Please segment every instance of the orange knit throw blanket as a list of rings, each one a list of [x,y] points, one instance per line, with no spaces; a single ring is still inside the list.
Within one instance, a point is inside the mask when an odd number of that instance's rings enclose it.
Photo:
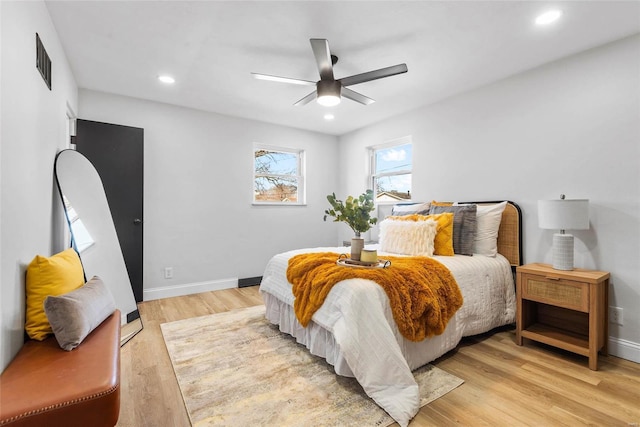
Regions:
[[[314,314],[320,307],[333,286],[344,279],[359,278],[373,280],[383,288],[388,296],[394,318],[402,335],[412,341],[418,341],[443,332],[449,320],[462,305],[463,298],[459,288],[451,272],[443,265],[434,259],[425,257],[384,257],[391,261],[391,266],[384,269],[372,269],[344,267],[336,264],[339,254],[330,252],[299,254],[289,260],[287,272],[287,280],[293,284],[294,304],[294,311],[300,323],[306,327]]]

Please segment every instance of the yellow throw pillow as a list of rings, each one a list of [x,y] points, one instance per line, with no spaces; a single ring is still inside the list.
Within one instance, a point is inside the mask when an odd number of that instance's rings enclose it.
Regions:
[[[432,207],[433,206],[452,206],[453,204],[453,202],[439,202],[434,200],[430,203]]]
[[[442,213],[440,214],[422,215],[416,214],[401,216],[390,216],[388,219],[410,221],[423,221],[431,219],[437,222],[437,229],[434,241],[434,255],[454,256],[453,239],[453,225],[454,213]]]
[[[58,296],[72,291],[84,285],[84,272],[77,252],[71,248],[50,257],[45,257],[38,255],[32,260],[27,269],[26,276],[26,315],[25,330],[30,338],[41,341],[51,334],[52,330],[44,310],[44,301],[47,296]]]
[[[431,214],[426,217],[429,219],[434,219],[437,223],[437,233],[434,242],[434,255],[454,256],[453,239],[453,225],[454,213],[442,213],[440,214]]]

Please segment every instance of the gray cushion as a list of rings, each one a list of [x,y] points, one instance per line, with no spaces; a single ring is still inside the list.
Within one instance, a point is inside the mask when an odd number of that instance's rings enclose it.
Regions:
[[[81,287],[71,292],[57,296],[48,296],[44,302],[44,309],[57,341],[61,348],[68,351],[73,350],[98,326],[115,311],[115,302],[109,290],[98,276],[94,276],[91,280]]]
[[[430,202],[424,202],[420,203],[416,202],[414,203],[401,203],[397,204],[392,207],[392,216],[403,216],[415,214],[424,215],[428,215],[430,207]]]
[[[473,255],[477,223],[476,221],[477,205],[471,204],[472,205],[449,206],[437,206],[431,205],[429,214],[450,213],[454,213],[453,241],[454,253],[464,255]]]

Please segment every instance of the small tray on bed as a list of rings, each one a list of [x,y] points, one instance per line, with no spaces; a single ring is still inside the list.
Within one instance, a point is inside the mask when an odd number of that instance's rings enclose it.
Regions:
[[[366,262],[358,261],[347,258],[339,258],[336,263],[341,266],[347,267],[358,268],[385,268],[390,266],[391,262],[388,260],[379,259],[377,262]]]

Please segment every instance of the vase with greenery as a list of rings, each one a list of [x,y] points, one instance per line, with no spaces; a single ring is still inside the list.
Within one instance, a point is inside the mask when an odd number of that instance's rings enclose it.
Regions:
[[[377,223],[377,218],[371,216],[371,212],[375,211],[374,194],[372,190],[368,190],[356,198],[352,196],[348,196],[344,202],[337,199],[334,192],[326,197],[332,208],[325,210],[324,222],[329,216],[334,218],[334,222],[345,222],[354,232],[356,236],[352,239],[351,250],[351,258],[360,261],[360,253],[364,246],[364,239],[361,238],[361,233],[368,231],[371,227]]]

